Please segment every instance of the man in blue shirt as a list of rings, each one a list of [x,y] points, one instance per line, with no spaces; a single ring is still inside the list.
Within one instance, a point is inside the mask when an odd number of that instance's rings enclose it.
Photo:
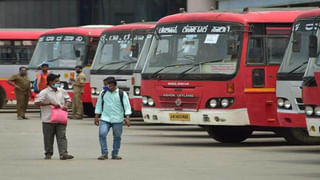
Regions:
[[[101,92],[98,99],[95,110],[95,123],[99,128],[99,138],[101,149],[101,153],[102,155],[98,157],[99,160],[103,160],[108,159],[107,137],[106,137],[111,127],[112,127],[113,131],[113,144],[112,159],[118,160],[122,159],[118,154],[120,148],[122,131],[123,127],[123,120],[129,128],[130,124],[130,120],[131,108],[128,96],[124,91],[117,89],[117,83],[114,77],[109,77],[104,80],[104,91]],[[122,95],[122,100],[120,98]],[[123,118],[125,114],[125,119]]]

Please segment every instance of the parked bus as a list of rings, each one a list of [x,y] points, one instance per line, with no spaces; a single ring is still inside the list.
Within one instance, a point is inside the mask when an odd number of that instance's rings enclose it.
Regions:
[[[114,76],[118,82],[118,87],[128,93],[131,105],[132,105],[133,111],[134,114],[139,115],[140,111],[134,105],[139,103],[139,99],[133,98],[134,94],[134,89],[133,85],[134,83],[133,72],[136,65],[139,53],[141,50],[145,41],[148,32],[151,31],[154,26],[153,23],[135,23],[131,24],[127,24],[115,26],[106,30],[101,37],[98,48],[91,71],[91,76],[92,96],[93,104],[95,105],[99,94],[103,87],[103,80],[108,76]]]
[[[320,61],[319,57],[320,53],[320,33],[319,29],[320,17],[320,10],[315,10],[311,12],[301,15],[301,18],[306,19],[307,23],[305,28],[312,29],[312,32],[309,37],[308,41],[309,43],[307,49],[309,46],[309,52],[308,54],[310,58],[309,59],[306,71],[303,78],[303,86],[302,95],[305,107],[305,111],[307,128],[310,136],[317,136],[319,139],[320,133],[320,99],[319,95],[320,89]],[[302,47],[303,42],[301,42],[301,47],[300,51],[303,50]]]
[[[135,112],[140,112],[141,116],[142,101],[141,90],[141,73],[143,68],[146,61],[146,58],[148,54],[151,45],[153,34],[153,30],[147,34],[147,35],[142,49],[140,53],[135,67],[133,72],[132,87],[133,89],[132,104],[131,104]]]
[[[143,98],[142,114],[145,122],[177,124],[190,124],[204,126],[210,136],[219,142],[241,142],[250,136],[253,130],[276,130],[281,126],[277,117],[277,101],[275,92],[276,76],[286,48],[293,23],[296,17],[306,11],[302,10],[283,9],[256,12],[245,11],[240,13],[230,12],[219,12],[185,13],[168,16],[159,20],[156,26],[154,36],[142,75],[142,87],[141,91]]]
[[[112,27],[108,25],[100,25],[96,26],[70,27],[52,29],[46,32],[39,37],[39,41],[31,60],[29,64],[29,71],[30,77],[34,77],[30,80],[36,80],[36,73],[40,71],[39,66],[44,62],[49,62],[49,69],[50,73],[60,74],[61,75],[60,79],[63,87],[70,95],[72,98],[72,90],[73,88],[70,82],[75,79],[75,66],[80,65],[84,67],[83,71],[86,75],[87,79],[85,83],[82,99],[84,107],[84,114],[91,116],[94,116],[94,109],[92,105],[91,95],[90,78],[90,68],[93,61],[94,57],[101,33],[107,28]]]
[[[41,29],[0,29],[0,108],[3,108],[5,104],[9,101],[14,101],[15,99],[14,88],[7,83],[8,78],[14,74],[17,73],[20,66],[27,66],[30,60],[38,39],[39,37],[45,30]]]
[[[309,43],[310,45],[309,37],[316,32],[317,29],[313,27],[315,16],[300,15],[296,20],[293,26],[289,43],[283,60],[277,74],[277,78],[276,91],[278,107],[277,111],[278,113],[278,120],[281,127],[288,127],[281,130],[282,135],[290,142],[297,144],[320,144],[320,138],[310,137],[306,128],[305,109],[303,102],[301,89],[303,76],[306,70],[309,57]]]

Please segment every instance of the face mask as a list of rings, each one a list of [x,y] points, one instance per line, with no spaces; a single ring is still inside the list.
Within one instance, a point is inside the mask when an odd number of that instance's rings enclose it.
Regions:
[[[82,72],[80,71],[76,71],[77,74],[78,72],[78,74]]]
[[[20,72],[21,77],[22,76],[25,76],[26,74],[26,72]]]
[[[108,86],[104,86],[103,90],[104,89],[106,91],[108,91],[110,88]]]
[[[60,88],[61,86],[61,84],[59,83],[57,83],[52,86],[55,88]]]

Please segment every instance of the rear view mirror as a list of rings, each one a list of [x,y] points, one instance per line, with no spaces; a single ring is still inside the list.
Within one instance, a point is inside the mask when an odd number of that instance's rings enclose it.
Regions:
[[[139,52],[139,45],[140,44],[136,43],[132,45],[131,48],[132,53],[132,57],[138,58]]]
[[[292,47],[293,52],[300,52],[301,46],[301,33],[297,32],[295,32],[293,36]]]
[[[317,57],[318,55],[318,39],[316,35],[310,35],[309,38],[309,57]]]
[[[227,54],[230,55],[236,55],[238,54],[238,50],[237,41],[235,40],[227,40]]]

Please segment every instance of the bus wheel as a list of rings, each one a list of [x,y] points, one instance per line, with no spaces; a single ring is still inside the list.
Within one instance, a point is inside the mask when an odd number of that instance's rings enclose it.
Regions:
[[[6,104],[6,96],[5,92],[1,87],[0,90],[0,109],[2,109]]]
[[[320,143],[320,137],[312,137],[308,135],[307,129],[303,128],[286,128],[282,130],[284,131],[280,133],[286,140],[288,142],[291,144],[300,145],[319,145]]]
[[[86,115],[90,117],[94,117],[95,115],[94,111],[94,107],[93,107],[92,103],[83,103],[84,113]]]
[[[249,127],[230,126],[206,126],[205,128],[209,135],[211,137],[217,141],[224,143],[237,143],[241,142],[245,140],[251,135],[253,130]]]

